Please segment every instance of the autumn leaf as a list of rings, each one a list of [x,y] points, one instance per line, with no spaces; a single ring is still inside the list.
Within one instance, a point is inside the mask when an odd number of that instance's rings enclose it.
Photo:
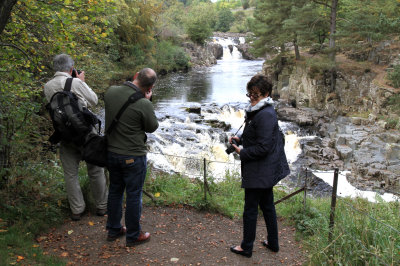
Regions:
[[[61,257],[68,257],[68,252],[62,252],[61,255]]]
[[[71,235],[74,231],[73,230],[69,230],[68,233],[68,235]]]
[[[160,197],[160,193],[158,192],[153,195],[157,198]]]
[[[90,221],[87,223],[91,226],[95,225],[94,224],[94,222]]]

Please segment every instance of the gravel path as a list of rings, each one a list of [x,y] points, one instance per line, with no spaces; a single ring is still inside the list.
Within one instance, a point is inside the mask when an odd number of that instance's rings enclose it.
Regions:
[[[106,242],[105,217],[86,215],[78,222],[67,221],[61,227],[53,229],[45,235],[40,236],[37,240],[46,253],[55,255],[64,258],[71,265],[248,265],[252,264],[269,265],[301,265],[305,260],[305,256],[302,251],[300,243],[296,242],[294,228],[286,226],[279,220],[280,253],[272,253],[259,242],[265,238],[266,231],[264,221],[260,218],[257,225],[257,235],[252,258],[247,258],[231,253],[229,247],[240,243],[242,235],[242,224],[240,220],[232,220],[221,215],[205,212],[200,212],[188,207],[175,208],[169,207],[152,207],[144,206],[142,216],[142,229],[151,233],[151,241],[132,248],[126,248],[124,237],[112,242]]]

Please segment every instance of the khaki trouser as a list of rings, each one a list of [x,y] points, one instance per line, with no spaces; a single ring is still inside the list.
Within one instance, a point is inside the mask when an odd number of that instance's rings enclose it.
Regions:
[[[71,210],[73,214],[81,214],[85,209],[85,204],[78,177],[79,162],[81,161],[81,148],[80,148],[73,144],[61,142],[60,147],[60,158],[63,166],[65,185]],[[107,204],[108,190],[106,184],[106,180],[103,168],[87,163],[87,168],[90,184],[90,188],[95,201],[96,207],[99,209],[107,209]]]

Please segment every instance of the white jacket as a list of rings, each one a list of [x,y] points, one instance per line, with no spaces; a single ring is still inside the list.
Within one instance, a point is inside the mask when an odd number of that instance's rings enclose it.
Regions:
[[[95,106],[98,102],[98,97],[94,92],[86,83],[82,81],[78,78],[74,78],[71,85],[71,91],[77,96],[79,101],[83,107],[88,107]],[[44,93],[47,100],[49,103],[51,98],[55,93],[63,90],[66,82],[67,78],[71,78],[71,75],[65,72],[56,72],[53,78],[44,85]]]

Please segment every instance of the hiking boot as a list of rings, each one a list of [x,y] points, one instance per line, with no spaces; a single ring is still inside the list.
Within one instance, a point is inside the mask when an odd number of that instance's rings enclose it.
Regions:
[[[146,232],[145,233],[141,232],[140,233],[139,238],[134,241],[130,242],[126,242],[126,247],[132,247],[137,245],[142,244],[150,240],[150,233]]]
[[[96,211],[96,215],[99,216],[105,216],[103,215],[107,214],[107,209],[101,209],[97,208]]]
[[[73,221],[77,221],[81,220],[82,214],[84,213],[74,214],[74,212],[71,216],[71,218]]]
[[[123,228],[122,226],[120,230],[116,235],[112,235],[108,234],[107,239],[107,241],[114,241],[119,238],[126,234],[126,228],[124,225]]]

